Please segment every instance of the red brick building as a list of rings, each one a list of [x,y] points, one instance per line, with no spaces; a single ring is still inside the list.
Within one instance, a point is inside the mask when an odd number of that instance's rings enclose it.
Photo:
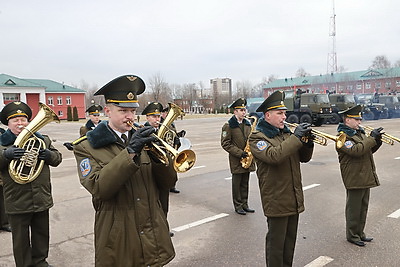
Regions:
[[[41,79],[23,79],[4,74],[0,74],[0,110],[7,104],[13,101],[21,101],[27,103],[32,109],[34,117],[39,110],[38,103],[41,102],[51,107],[61,120],[67,119],[67,109],[69,105],[72,108],[76,107],[78,112],[78,116],[81,120],[85,118],[85,112],[86,108],[85,103],[85,91],[80,89],[69,86],[64,84],[49,80]]]

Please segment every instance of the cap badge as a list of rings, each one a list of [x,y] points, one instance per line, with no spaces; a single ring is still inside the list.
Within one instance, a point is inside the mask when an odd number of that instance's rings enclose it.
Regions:
[[[20,114],[24,112],[21,110],[17,110],[17,114]]]
[[[127,95],[127,97],[129,100],[133,100],[134,98],[134,94],[131,92],[130,91]]]
[[[128,80],[132,82],[136,80],[137,78],[138,77],[130,76],[126,76]]]

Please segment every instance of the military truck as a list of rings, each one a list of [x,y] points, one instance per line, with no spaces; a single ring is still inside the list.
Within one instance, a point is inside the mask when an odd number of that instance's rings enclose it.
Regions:
[[[342,117],[338,114],[339,112],[347,109],[356,105],[355,97],[351,94],[329,94],[329,99],[331,104],[332,112],[332,118],[328,119],[328,123],[332,124],[336,124],[340,122],[342,122]]]
[[[387,109],[388,114],[387,118],[396,118],[400,117],[400,103],[396,95],[379,95],[378,98],[378,100],[380,104],[384,104]]]
[[[313,124],[316,126],[321,126],[324,122],[332,117],[332,113],[328,95],[326,94],[311,93],[307,93],[295,94],[295,91],[289,90],[285,92],[285,98],[284,103],[287,108],[286,114],[287,118],[286,121],[292,123],[301,123],[305,122]]]
[[[246,108],[248,113],[248,116],[254,116],[258,118],[262,117],[263,116],[263,112],[256,112],[256,109],[263,103],[264,99],[265,98],[248,98],[247,100],[247,104]]]
[[[388,110],[385,106],[384,104],[379,103],[379,100],[377,95],[373,94],[359,94],[355,96],[355,99],[357,104],[363,105],[363,112],[362,110],[363,115],[362,115],[364,119],[369,120],[375,120],[388,118]]]

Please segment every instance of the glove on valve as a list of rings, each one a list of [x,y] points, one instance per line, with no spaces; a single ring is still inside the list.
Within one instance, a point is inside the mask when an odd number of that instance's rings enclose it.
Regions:
[[[133,135],[128,144],[127,149],[129,153],[134,154],[132,153],[138,154],[140,153],[145,145],[155,141],[158,139],[154,136],[151,136],[151,134],[155,133],[155,129],[151,126],[145,126],[145,127],[138,129]]]

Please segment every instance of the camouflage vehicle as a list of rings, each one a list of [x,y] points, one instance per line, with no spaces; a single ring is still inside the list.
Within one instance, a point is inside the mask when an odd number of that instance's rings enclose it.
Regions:
[[[296,95],[294,91],[290,90],[285,92],[285,98],[284,103],[287,108],[286,114],[287,118],[286,121],[292,123],[301,123],[306,122],[319,126],[323,124],[328,119],[332,118],[331,106],[329,100],[328,94],[307,93],[297,94]]]
[[[378,103],[378,100],[375,94],[359,94],[354,97],[356,98],[355,99],[357,104],[363,105],[363,118],[367,120],[376,120],[381,119],[388,118],[388,109],[384,106],[386,105]]]
[[[340,122],[342,122],[342,117],[337,113],[339,112],[347,109],[356,105],[355,97],[351,94],[329,94],[329,99],[331,104],[332,112],[332,118],[328,120],[328,123],[332,124],[336,124]]]
[[[379,100],[378,100],[380,104],[384,104],[387,109],[388,113],[387,119],[388,118],[396,118],[400,117],[400,103],[398,97],[394,95],[379,95]]]

